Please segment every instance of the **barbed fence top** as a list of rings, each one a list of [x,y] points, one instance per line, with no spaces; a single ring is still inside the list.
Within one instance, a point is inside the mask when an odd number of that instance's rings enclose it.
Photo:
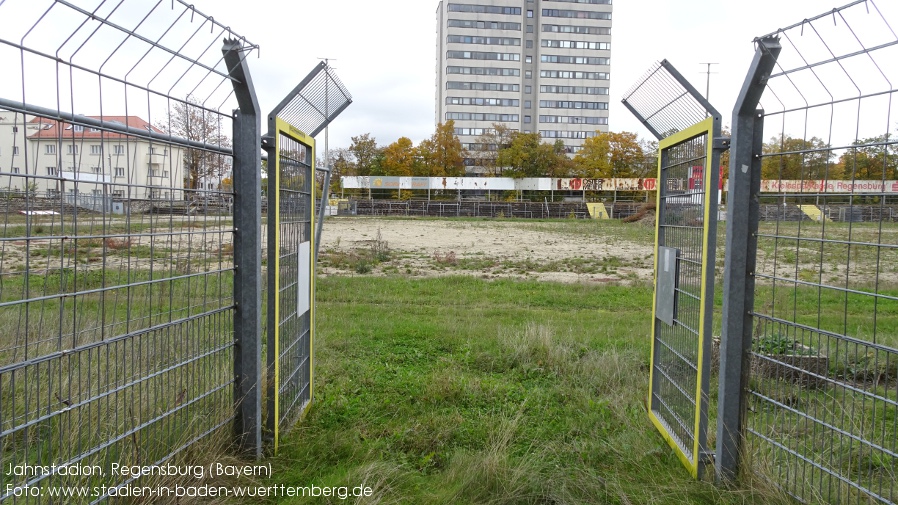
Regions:
[[[713,107],[666,59],[656,63],[624,94],[623,103],[652,133],[659,140],[699,123],[709,115],[720,116]]]
[[[281,103],[276,106],[270,114],[271,118],[278,117],[314,138],[319,133],[353,102],[351,95],[332,68],[322,61],[307,75]]]
[[[89,126],[116,130],[115,124],[104,124],[106,116],[137,116],[154,125],[165,125],[174,106],[188,106],[225,119],[236,105],[231,82],[221,51],[223,39],[238,40],[245,49],[244,59],[257,47],[229,27],[180,0],[168,2],[146,2],[138,0],[99,1],[33,0],[5,0],[0,3],[0,60],[4,61],[4,78],[0,83],[1,108],[28,114],[44,115],[79,123],[82,115],[101,119]]]
[[[850,146],[856,142],[883,136],[894,137],[888,134],[897,126],[893,103],[898,87],[898,35],[887,19],[898,12],[898,7],[891,1],[880,6],[872,0],[859,0],[757,38],[778,38],[782,48],[760,104],[774,127],[780,134],[806,140],[819,139],[830,149],[836,151]]]

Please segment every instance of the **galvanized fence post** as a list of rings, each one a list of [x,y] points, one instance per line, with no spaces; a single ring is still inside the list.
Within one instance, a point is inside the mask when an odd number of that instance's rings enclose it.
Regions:
[[[234,361],[236,413],[235,424],[235,437],[241,451],[258,458],[262,455],[261,429],[262,425],[261,394],[261,305],[262,295],[261,272],[261,169],[260,164],[261,114],[242,46],[238,40],[225,40],[223,51],[239,107],[234,113],[233,131],[234,219],[234,253],[235,273],[234,286],[235,308],[234,323],[235,341]]]
[[[732,481],[738,474],[741,455],[743,417],[745,410],[745,383],[748,377],[748,361],[752,343],[752,312],[755,285],[753,276],[756,260],[761,164],[760,154],[763,142],[763,114],[755,110],[765,89],[766,77],[770,75],[781,48],[777,38],[758,40],[758,48],[734,110],[729,177],[728,209],[727,213],[723,299],[722,332],[720,346],[720,360],[716,454],[716,476],[719,481]]]

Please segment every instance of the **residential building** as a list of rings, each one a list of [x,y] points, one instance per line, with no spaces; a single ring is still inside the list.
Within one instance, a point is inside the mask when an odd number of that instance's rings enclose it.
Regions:
[[[183,158],[181,148],[163,142],[45,118],[33,117],[0,110],[0,189],[28,191],[38,197],[75,199],[90,196],[99,198],[153,200],[183,199]],[[162,132],[137,116],[87,116],[105,122],[158,133]]]
[[[454,121],[457,135],[469,152],[491,148],[477,145],[478,138],[496,122],[513,130],[540,133],[545,142],[563,141],[568,153],[575,153],[587,138],[608,129],[609,88],[610,84],[611,0],[441,0],[437,10],[437,65],[436,122]]]

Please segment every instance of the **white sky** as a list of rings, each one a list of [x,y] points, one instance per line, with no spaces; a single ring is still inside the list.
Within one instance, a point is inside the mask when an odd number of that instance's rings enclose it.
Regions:
[[[369,133],[383,146],[405,135],[417,143],[433,133],[434,120],[437,0],[359,0],[295,1],[271,0],[255,3],[215,0],[192,0],[196,8],[261,46],[260,58],[251,57],[249,63],[263,113],[270,111],[319,61],[318,57],[330,57],[337,73],[354,97],[354,102],[330,128],[330,148],[348,147],[352,136]],[[622,96],[654,62],[666,58],[703,93],[706,81],[704,61],[719,63],[712,67],[710,99],[729,125],[732,108],[754,52],[753,38],[842,6],[850,0],[614,0],[611,61],[610,130],[631,131],[646,139],[651,135],[621,104]],[[875,0],[894,25],[898,29],[898,0]],[[4,10],[6,22],[13,22],[11,7],[28,5],[27,0],[12,0]]]

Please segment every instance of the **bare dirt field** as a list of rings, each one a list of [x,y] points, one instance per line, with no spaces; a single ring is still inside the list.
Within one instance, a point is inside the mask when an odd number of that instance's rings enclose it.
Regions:
[[[319,273],[324,275],[399,274],[416,276],[469,275],[485,278],[523,278],[561,282],[627,283],[647,281],[652,277],[653,228],[642,224],[623,224],[616,221],[599,221],[581,220],[559,221],[438,219],[354,218],[327,218],[324,225],[321,247]]]

